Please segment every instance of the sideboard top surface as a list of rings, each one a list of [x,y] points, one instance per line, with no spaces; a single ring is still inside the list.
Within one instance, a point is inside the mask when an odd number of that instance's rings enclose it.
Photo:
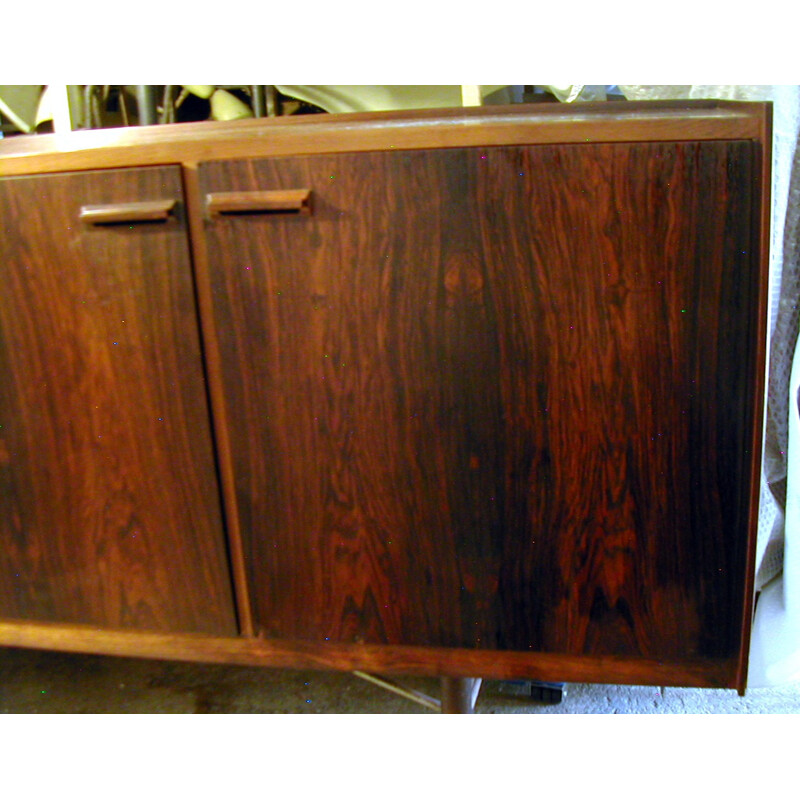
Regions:
[[[770,127],[771,103],[693,100],[583,103],[579,105],[520,105],[343,114],[326,114],[240,120],[233,122],[204,122],[120,128],[13,137],[0,142],[0,176],[171,163],[190,164],[208,160],[333,152],[478,146],[592,142],[705,140],[710,139],[765,139]]]

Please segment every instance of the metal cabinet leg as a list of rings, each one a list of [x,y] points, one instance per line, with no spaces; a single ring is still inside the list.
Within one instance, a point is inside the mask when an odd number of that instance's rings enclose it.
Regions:
[[[481,679],[465,678],[454,678],[442,677],[441,682],[441,713],[474,713],[474,709],[481,683]]]

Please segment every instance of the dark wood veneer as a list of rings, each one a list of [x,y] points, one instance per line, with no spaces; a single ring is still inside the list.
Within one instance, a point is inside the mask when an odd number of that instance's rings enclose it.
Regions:
[[[256,629],[265,637],[655,658],[733,658],[739,649],[748,534],[750,431],[755,421],[751,381],[757,350],[751,328],[740,324],[758,308],[758,255],[741,220],[751,217],[754,150],[749,142],[557,146],[365,154],[202,164],[201,192],[312,188],[316,200],[312,218],[218,219],[206,226],[215,333],[219,342],[234,464],[236,511],[242,526]]]
[[[765,353],[771,116],[766,104],[705,101],[438,110],[197,124],[26,137],[0,142],[0,176],[34,176],[0,179],[0,499],[0,644],[199,661],[452,676],[745,688],[752,601]],[[176,200],[162,221],[94,226],[79,220],[81,205],[127,215],[133,203]],[[238,206],[254,197],[285,201],[295,189],[313,201],[258,218]],[[206,195],[232,192],[233,216],[208,214]]]
[[[580,683],[608,683],[719,688],[731,687],[736,671],[735,659],[688,659],[678,662],[611,656],[576,656],[500,651],[490,654],[472,649],[413,647],[359,644],[337,644],[303,641],[269,640],[247,637],[236,638],[189,634],[120,631],[73,625],[59,625],[0,620],[0,642],[11,647],[45,648],[59,651],[93,653],[116,656],[299,669],[367,670],[384,674],[435,676],[472,677],[477,673],[488,679],[517,679],[522,678]]]
[[[758,139],[761,135],[765,104],[721,101],[647,101],[619,103],[589,103],[532,107],[523,105],[372,113],[320,115],[79,131],[66,135],[54,134],[11,138],[0,142],[0,175],[172,163],[194,163],[215,159],[283,155],[516,144],[621,141],[667,141],[737,139]]]
[[[0,616],[93,623],[99,626],[236,634],[214,468],[185,225],[182,217],[165,222],[92,227],[80,220],[82,205],[122,204],[144,199],[183,201],[180,169],[167,167],[0,179],[0,215],[7,234],[0,237],[0,426],[0,537]]]

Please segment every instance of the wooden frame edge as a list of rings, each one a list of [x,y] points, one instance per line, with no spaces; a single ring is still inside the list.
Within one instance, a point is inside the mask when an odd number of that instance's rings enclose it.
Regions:
[[[740,639],[740,655],[735,688],[742,697],[745,693],[747,682],[749,653],[755,605],[756,544],[758,532],[763,450],[766,418],[766,393],[769,377],[768,326],[771,231],[772,125],[772,104],[764,104],[760,121],[761,128],[757,141],[760,151],[756,184],[754,188],[756,199],[753,216],[754,244],[758,249],[759,291],[758,306],[758,322],[755,337],[759,350],[756,360],[754,377],[756,385],[753,434],[751,448],[751,487],[749,529],[744,600],[742,614],[743,624]]]
[[[602,102],[547,107],[524,105],[349,114],[324,114],[308,116],[242,120],[231,123],[206,122],[132,128],[119,128],[19,137],[0,142],[0,176],[215,160],[324,153],[482,146],[663,140],[756,139],[761,129],[760,110],[763,104],[727,101],[628,101],[624,103]]]
[[[692,661],[672,662],[659,660],[517,652],[358,644],[320,644],[309,642],[268,640],[257,638],[228,638],[194,634],[173,634],[94,629],[87,626],[4,621],[0,625],[0,646],[100,655],[202,663],[318,670],[361,671],[385,674],[496,679],[530,679],[562,682],[673,686],[707,688],[735,688],[737,659],[699,659]]]
[[[220,356],[216,330],[213,320],[212,298],[204,231],[204,211],[199,186],[196,164],[183,163],[182,177],[190,236],[193,275],[197,301],[199,330],[205,355],[204,364],[211,426],[214,432],[214,447],[220,485],[223,516],[229,555],[231,575],[240,633],[244,636],[252,636],[254,632],[244,554],[236,498],[226,402],[221,382]]]

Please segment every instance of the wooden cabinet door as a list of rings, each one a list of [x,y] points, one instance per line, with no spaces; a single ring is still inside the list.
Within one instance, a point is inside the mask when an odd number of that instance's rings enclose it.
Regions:
[[[0,617],[84,624],[113,628],[235,634],[236,629],[213,458],[179,167],[162,167],[0,179],[0,543]],[[91,224],[80,219],[82,207],[175,199],[175,209],[167,221],[131,221],[115,225]]]
[[[212,214],[206,223],[213,317],[219,348],[236,497],[256,629],[266,637],[659,659],[736,659],[740,653],[748,545],[755,387],[758,271],[751,228],[753,149],[749,142],[553,145],[330,155],[200,165],[201,191],[219,211],[228,192],[310,189],[311,213],[276,212]]]

